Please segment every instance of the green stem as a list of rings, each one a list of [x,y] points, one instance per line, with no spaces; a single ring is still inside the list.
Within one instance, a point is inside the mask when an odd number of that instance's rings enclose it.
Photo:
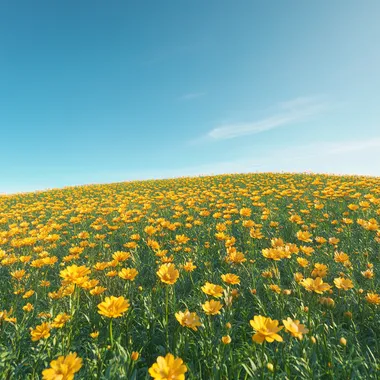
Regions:
[[[308,326],[310,333],[311,331],[311,311],[312,305],[314,300],[313,295],[311,295],[309,304],[308,309]]]
[[[264,379],[264,370],[265,372],[264,363],[265,347],[265,340],[262,344],[261,360],[262,370],[261,379]]]
[[[110,333],[110,337],[111,347],[113,347],[113,328],[112,330],[113,324],[113,320],[111,317],[110,321],[110,325],[109,329]]]
[[[76,290],[77,294],[76,295],[77,299],[76,310],[79,310],[80,304],[80,289],[78,286]]]
[[[166,310],[165,318],[166,336],[166,344],[168,351],[169,349],[169,336],[168,319],[168,313],[169,295],[169,290],[168,286],[166,286],[166,290],[165,305],[165,312]]]

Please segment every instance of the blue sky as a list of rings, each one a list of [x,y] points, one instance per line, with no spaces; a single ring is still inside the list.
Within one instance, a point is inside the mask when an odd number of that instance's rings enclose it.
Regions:
[[[0,194],[80,184],[217,173],[268,171],[305,171],[380,175],[380,2],[376,0],[294,1],[231,1],[52,1],[8,1],[0,3]]]

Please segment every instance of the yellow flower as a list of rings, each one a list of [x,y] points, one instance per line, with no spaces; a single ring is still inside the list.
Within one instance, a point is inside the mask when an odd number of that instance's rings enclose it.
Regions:
[[[62,277],[67,283],[80,284],[88,280],[87,274],[88,275],[91,271],[91,270],[85,266],[81,266],[74,265],[66,267],[64,270],[63,269],[60,273],[60,277]]]
[[[246,217],[252,216],[251,215],[251,209],[249,208],[242,208],[240,211],[240,215]]]
[[[223,294],[223,289],[221,286],[206,282],[206,284],[201,288],[202,290],[205,294],[213,296],[217,298],[221,297]]]
[[[14,318],[10,317],[13,311],[12,307],[9,311],[6,310],[0,311],[0,324],[2,321],[11,322],[15,322],[16,320],[16,318]]]
[[[135,268],[123,268],[122,270],[118,272],[118,276],[123,279],[126,280],[134,281],[135,277],[137,276],[138,272]]]
[[[90,332],[90,337],[93,337],[91,338],[96,339],[99,335],[99,331],[95,331],[91,333]]]
[[[323,237],[321,236],[317,236],[315,239],[316,242],[320,244],[325,244],[327,240]]]
[[[380,295],[379,295],[375,293],[367,293],[366,298],[365,296],[366,301],[372,304],[376,305],[380,305]]]
[[[99,280],[93,279],[84,282],[78,285],[82,288],[86,290],[89,290],[97,286],[99,282]]]
[[[273,284],[268,287],[274,292],[278,294],[282,293],[281,292],[281,288],[277,285]]]
[[[133,249],[139,246],[138,245],[135,241],[131,242],[128,242],[122,245],[126,248]]]
[[[191,312],[188,310],[184,311],[186,312],[181,312],[175,313],[175,316],[177,320],[181,325],[181,326],[188,327],[196,331],[198,326],[202,326],[198,316],[195,312]]]
[[[223,343],[224,344],[226,345],[231,343],[232,340],[230,336],[228,335],[224,336],[221,338],[221,339]]]
[[[329,297],[325,298],[327,297],[322,297],[319,299],[319,303],[326,306],[333,308],[335,305],[335,301],[331,298]]]
[[[125,261],[129,259],[131,255],[129,252],[121,251],[116,251],[112,256],[114,260],[117,260],[119,262]]]
[[[25,276],[26,272],[23,268],[22,270],[17,270],[10,273],[12,277],[19,281],[21,281],[24,276]]]
[[[169,263],[168,264],[164,264],[160,266],[159,270],[156,272],[162,282],[167,284],[172,285],[176,282],[179,277],[179,271],[176,269],[175,264]]]
[[[278,327],[279,322],[270,318],[262,316],[254,316],[254,320],[250,320],[250,324],[257,332],[252,336],[252,340],[257,343],[261,344],[265,341],[272,343],[275,340],[279,342],[283,341],[282,337],[277,333],[284,327],[282,326]]]
[[[101,271],[105,269],[108,267],[108,263],[106,262],[97,262],[93,267],[95,270],[100,271]]]
[[[50,335],[50,325],[46,322],[45,322],[40,325],[36,326],[35,330],[31,328],[31,335],[32,341],[37,341],[41,339],[45,339],[49,337]]]
[[[187,371],[187,367],[183,364],[183,360],[179,358],[175,358],[172,354],[168,353],[165,357],[159,356],[156,362],[149,369],[149,373],[154,379],[159,380],[185,380],[185,375],[184,375]]]
[[[284,258],[289,258],[290,256],[290,252],[282,247],[278,247],[276,248],[270,248],[264,249],[263,248],[262,253],[264,257],[275,261],[279,261]]]
[[[25,293],[23,296],[24,299],[30,298],[35,292],[34,290],[30,290],[26,292]]]
[[[146,226],[144,230],[144,233],[145,231],[148,235],[152,235],[158,230],[152,226]]]
[[[309,264],[308,260],[304,258],[299,257],[298,259],[297,257],[297,261],[300,266],[304,268],[308,266]]]
[[[347,340],[343,337],[341,337],[339,341],[342,346],[346,346],[347,344]]]
[[[306,254],[307,256],[311,256],[311,255],[314,251],[315,250],[311,247],[307,246],[301,246],[300,248],[302,252]]]
[[[70,380],[74,379],[74,374],[79,371],[82,366],[82,359],[78,357],[76,353],[70,353],[65,357],[60,355],[57,360],[53,360],[50,364],[50,368],[43,370],[42,374],[43,376],[43,380]]]
[[[29,312],[31,312],[34,308],[34,307],[31,303],[27,303],[24,307],[23,305],[23,310]]]
[[[240,264],[247,261],[244,254],[241,252],[234,250],[232,250],[228,252],[228,255],[226,259],[227,262],[230,262],[234,264]]]
[[[302,340],[303,336],[303,334],[307,334],[309,330],[305,327],[305,325],[298,323],[301,321],[297,320],[292,320],[292,319],[288,317],[287,320],[282,321],[285,327],[286,331],[290,333],[292,336],[300,340]]]
[[[203,309],[207,315],[213,315],[220,314],[220,311],[223,306],[219,301],[211,300],[212,301],[208,301],[201,305]]]
[[[316,263],[312,272],[311,271],[311,276],[315,278],[316,277],[322,277],[322,278],[327,275],[328,267],[324,264]]]
[[[56,328],[62,328],[65,324],[71,317],[71,316],[65,313],[61,313],[57,315],[54,320],[51,327]]]
[[[112,271],[108,271],[106,274],[107,277],[113,277],[117,276],[118,272],[115,270],[110,270]]]
[[[134,351],[131,353],[131,358],[133,361],[137,361],[139,357],[140,354],[138,353],[140,352]]]
[[[313,241],[311,239],[312,235],[309,232],[305,231],[300,231],[302,230],[298,231],[296,235],[298,239],[299,240],[305,242],[309,242]]]
[[[231,273],[229,273],[221,275],[222,280],[226,283],[232,285],[236,285],[240,284],[240,280],[239,276]]]
[[[361,271],[362,276],[368,279],[372,279],[374,277],[374,273],[372,269],[368,269],[365,271]]]
[[[340,239],[334,237],[330,237],[332,238],[329,238],[329,243],[332,245],[337,245],[340,241]]]
[[[339,263],[343,263],[349,261],[349,257],[346,253],[342,252],[335,252],[334,257],[334,261]]]
[[[118,297],[112,296],[110,297],[106,297],[104,301],[99,304],[98,305],[98,313],[107,317],[112,318],[116,318],[120,317],[129,309],[130,305],[128,300],[123,297]]]
[[[322,293],[331,289],[331,286],[328,284],[323,282],[322,278],[318,277],[315,279],[309,278],[305,279],[300,282],[303,287],[305,287],[306,290],[310,292],[314,292],[318,294],[322,294]]]
[[[103,292],[107,290],[107,288],[101,286],[98,286],[94,287],[94,288],[90,290],[90,294],[93,295],[99,295],[103,293]]]
[[[335,278],[334,281],[335,286],[339,289],[342,289],[346,291],[352,289],[354,286],[351,280],[339,277],[340,278]]]
[[[184,264],[186,265],[183,265],[183,269],[187,272],[191,272],[195,270],[198,267],[194,265],[192,261],[189,261]]]
[[[191,239],[187,237],[188,236],[182,235],[176,235],[176,241],[181,244],[184,244],[186,243]]]

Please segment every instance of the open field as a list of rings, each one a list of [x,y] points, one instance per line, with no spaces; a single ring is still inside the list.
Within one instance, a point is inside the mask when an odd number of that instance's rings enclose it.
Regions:
[[[320,378],[333,379],[374,379],[380,376],[380,178],[268,173],[264,174],[232,175],[86,186],[0,197],[0,379],[113,379],[240,379],[259,378],[296,379]]]

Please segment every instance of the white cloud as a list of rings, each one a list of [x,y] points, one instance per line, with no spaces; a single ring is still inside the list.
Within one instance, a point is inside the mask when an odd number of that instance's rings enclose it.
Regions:
[[[311,105],[315,104],[319,104],[321,101],[320,97],[312,96],[314,97],[298,97],[284,102],[280,102],[278,106],[283,109],[298,109],[302,107],[308,107]]]
[[[187,93],[183,95],[178,99],[183,100],[190,100],[198,98],[203,96],[207,94],[204,92],[194,92],[192,93]]]
[[[250,122],[240,122],[217,126],[217,127],[208,132],[207,136],[208,140],[218,140],[229,139],[258,133],[294,123],[302,122],[320,113],[326,109],[326,104],[316,97],[300,97],[289,101],[278,104],[278,112],[274,115],[263,119]]]
[[[380,176],[380,138],[373,138],[364,140],[323,141],[300,145],[295,145],[280,149],[267,150],[265,154],[245,156],[235,160],[210,163],[192,167],[185,167],[177,169],[146,173],[143,175],[136,173],[135,178],[170,178],[186,176],[258,172],[308,172],[338,174],[350,174]]]
[[[380,137],[365,140],[321,141],[308,144],[288,146],[284,148],[268,149],[265,154],[245,155],[233,160],[227,161],[211,162],[195,166],[187,166],[179,168],[145,172],[114,173],[115,180],[121,181],[125,179],[131,180],[158,179],[205,175],[260,172],[305,172],[309,171],[317,173],[370,175],[380,176],[380,156],[378,152],[380,148]]]
[[[373,139],[353,141],[350,141],[332,144],[330,149],[330,153],[333,154],[338,154],[348,152],[352,152],[365,150],[373,148],[379,148],[380,150],[380,138],[373,138]],[[379,153],[379,160],[380,158],[380,151]]]
[[[299,154],[297,159],[291,156],[280,165],[284,170],[299,171],[309,170],[316,172],[343,174],[380,176],[380,138],[376,138],[361,140],[350,140],[334,142],[323,142],[310,144],[296,149]]]

